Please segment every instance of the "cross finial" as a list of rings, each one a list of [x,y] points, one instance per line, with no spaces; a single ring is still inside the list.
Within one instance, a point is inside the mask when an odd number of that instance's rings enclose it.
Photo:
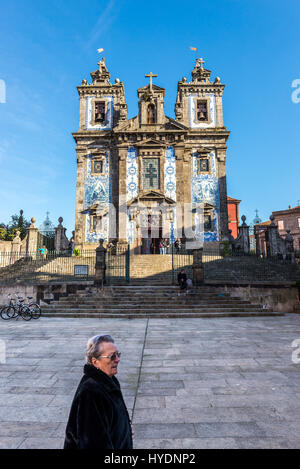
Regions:
[[[206,62],[201,58],[199,59],[198,60],[200,64],[200,68],[203,69],[203,64]]]
[[[153,77],[157,77],[158,76],[157,74],[153,74],[151,71],[149,74],[145,74],[145,77],[149,77],[150,79],[150,91],[152,91],[152,79]]]

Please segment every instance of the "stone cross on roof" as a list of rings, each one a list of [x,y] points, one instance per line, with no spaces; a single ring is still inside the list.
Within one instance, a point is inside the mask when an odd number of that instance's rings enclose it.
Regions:
[[[145,74],[145,77],[149,77],[150,79],[150,91],[152,91],[152,79],[153,77],[157,77],[158,76],[157,74],[153,74],[151,71],[149,74]]]
[[[200,68],[203,69],[203,65],[205,62],[201,57],[199,60],[198,58],[198,63],[200,63]]]

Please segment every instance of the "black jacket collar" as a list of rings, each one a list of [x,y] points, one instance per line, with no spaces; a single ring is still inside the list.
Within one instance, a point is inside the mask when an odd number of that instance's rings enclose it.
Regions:
[[[90,377],[94,379],[99,383],[104,386],[107,390],[111,392],[116,391],[120,391],[120,386],[118,380],[114,376],[111,378],[105,373],[91,364],[85,364],[84,367],[84,375],[88,377]]]

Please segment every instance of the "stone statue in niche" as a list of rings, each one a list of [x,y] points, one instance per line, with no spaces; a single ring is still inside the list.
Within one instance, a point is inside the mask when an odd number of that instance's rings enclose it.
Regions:
[[[148,107],[148,116],[147,123],[150,124],[154,124],[155,122],[155,108],[154,104],[149,104]]]

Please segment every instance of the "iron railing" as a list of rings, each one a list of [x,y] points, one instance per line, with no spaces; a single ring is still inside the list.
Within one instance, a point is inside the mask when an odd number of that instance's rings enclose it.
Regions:
[[[96,254],[95,250],[83,251],[77,250],[75,255],[68,251],[64,252],[46,251],[44,255],[40,251],[32,253],[0,253],[0,284],[11,283],[31,283],[72,282],[80,280],[94,280],[95,272]],[[264,258],[253,254],[247,255],[238,252],[232,253],[224,253],[217,249],[203,249],[203,260],[204,280],[227,281],[249,281],[254,282],[261,281],[291,281],[300,280],[300,267],[298,256],[295,263],[291,263],[291,259],[273,258]],[[130,280],[130,253],[128,245],[115,247],[106,251],[106,261],[105,284],[128,284]],[[170,272],[170,283],[177,284],[177,276],[181,269],[185,270],[188,278],[192,278],[192,272],[193,256],[192,251],[187,251],[182,248],[179,252],[172,251],[172,272]]]
[[[185,250],[182,246],[180,249],[176,249],[172,243],[172,283],[177,285],[177,279],[178,275],[183,268],[188,278],[192,279],[193,277],[192,267],[193,261],[193,256],[192,251]]]
[[[17,283],[42,283],[68,281],[89,280],[93,280],[95,275],[95,270],[96,254],[95,250],[91,251],[82,251],[78,250],[77,255],[72,254],[68,251],[63,252],[51,251],[46,251],[44,255],[40,251],[31,253],[0,253],[0,284],[16,282]]]
[[[231,252],[225,253],[218,250],[203,250],[203,258],[204,280],[237,281],[249,281],[253,282],[276,281],[294,281],[300,279],[300,266],[297,262],[291,263],[291,259],[287,258],[284,259],[279,257],[266,258],[255,254],[245,254],[241,252]]]
[[[126,284],[130,283],[130,247],[126,245],[127,246],[114,246],[106,251],[106,262],[105,283],[106,285],[117,284]]]

